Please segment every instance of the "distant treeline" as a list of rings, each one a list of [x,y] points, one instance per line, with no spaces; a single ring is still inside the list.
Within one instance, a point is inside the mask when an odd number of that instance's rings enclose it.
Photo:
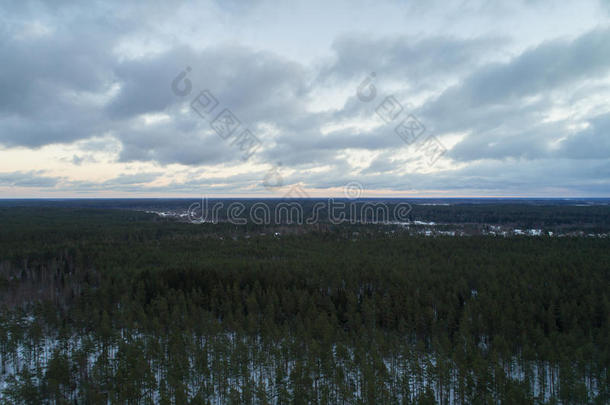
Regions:
[[[592,232],[610,232],[610,200],[555,200],[449,199],[445,200],[383,199],[365,199],[351,200],[345,199],[323,199],[205,199],[209,211],[214,205],[223,206],[218,211],[218,219],[222,221],[227,220],[227,209],[231,204],[240,203],[245,209],[240,217],[247,217],[254,205],[266,205],[272,214],[278,204],[298,204],[302,211],[303,222],[309,218],[317,218],[316,222],[328,223],[333,215],[329,208],[334,204],[336,213],[344,212],[346,221],[355,220],[361,222],[403,221],[418,221],[460,224],[483,224],[506,225],[531,228],[549,228],[571,230],[584,230]],[[185,213],[194,205],[199,204],[203,205],[201,199],[76,199],[72,200],[0,200],[0,207],[15,209],[15,207],[81,209],[111,209]],[[395,207],[409,203],[411,208],[410,213],[405,217],[394,215]],[[270,223],[283,224],[288,219],[288,215],[279,215],[279,221],[272,215]],[[385,216],[374,212],[374,208],[381,205],[387,207]],[[202,216],[199,208],[194,211],[196,217]],[[346,205],[344,209],[338,208],[342,204]],[[371,209],[362,209],[366,204]],[[293,222],[297,216],[292,215]],[[208,219],[214,217],[208,214]],[[249,218],[249,223],[254,222]]]

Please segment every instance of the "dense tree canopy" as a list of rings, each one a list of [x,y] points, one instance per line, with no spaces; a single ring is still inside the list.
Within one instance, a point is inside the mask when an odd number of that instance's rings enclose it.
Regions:
[[[0,361],[0,395],[12,402],[94,403],[109,400],[114,403],[455,403],[607,403],[610,399],[608,390],[610,286],[610,240],[593,238],[414,237],[379,226],[302,227],[304,232],[275,234],[267,227],[180,223],[133,211],[41,208],[0,209]]]

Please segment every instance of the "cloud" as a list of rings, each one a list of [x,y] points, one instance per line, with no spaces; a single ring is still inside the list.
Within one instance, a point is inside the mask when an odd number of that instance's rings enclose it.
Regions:
[[[561,17],[572,9],[567,6],[549,11],[554,18],[544,19],[544,4],[506,3],[494,8],[481,1],[458,7],[403,6],[396,3],[361,4],[366,13],[345,2],[326,6],[324,18],[337,24],[316,27],[307,13],[298,18],[286,8],[259,1],[249,5],[213,1],[200,5],[161,5],[152,9],[147,2],[77,4],[67,2],[2,4],[0,14],[0,152],[9,157],[4,164],[1,185],[88,191],[105,190],[176,192],[204,189],[230,192],[259,191],[267,167],[281,163],[286,184],[302,183],[310,188],[337,187],[355,179],[373,189],[396,190],[478,190],[482,192],[548,188],[607,194],[610,128],[610,28],[587,13],[602,6],[595,2],[587,3],[580,20]],[[448,153],[431,168],[393,132],[397,122],[385,123],[374,112],[386,96],[394,96],[411,113],[447,146]],[[229,109],[242,124],[236,134],[247,128],[261,140],[261,147],[245,164],[233,139],[223,140],[209,124],[223,109]],[[101,166],[129,174],[105,181],[75,180],[74,172]],[[10,168],[25,152],[59,162],[48,175],[38,167]],[[219,102],[215,110],[204,119],[190,108],[191,100],[204,89]],[[373,71],[377,98],[366,104],[355,95],[359,84]],[[192,91],[184,96],[172,92],[172,81],[187,68]],[[527,26],[531,39],[505,26],[521,27],[536,16],[541,27]],[[485,25],[502,15],[506,20],[496,27]],[[181,169],[200,173],[185,180]]]
[[[557,155],[575,159],[608,159],[610,156],[610,113],[594,117],[588,121],[588,126],[585,130],[580,131],[561,142]]]
[[[526,51],[508,63],[490,64],[478,69],[460,85],[446,91],[435,104],[438,108],[460,104],[464,108],[488,107],[513,102],[524,97],[547,92],[566,86],[580,79],[596,77],[607,73],[610,66],[610,30],[593,30],[571,42],[561,41],[554,41],[542,44],[533,49]]]
[[[506,63],[485,65],[475,71],[461,83],[445,90],[438,98],[423,106],[419,112],[437,133],[469,131],[469,135],[450,152],[451,158],[465,161],[486,158],[526,157],[533,158],[553,155],[549,144],[567,135],[567,119],[550,122],[543,120],[544,116],[555,106],[560,98],[575,91],[582,83],[607,76],[610,71],[610,30],[594,30],[572,41],[554,41],[526,51]]]
[[[320,71],[320,80],[332,80],[360,79],[373,71],[381,78],[397,79],[406,84],[421,86],[440,77],[454,76],[469,70],[474,66],[484,62],[484,56],[500,48],[508,41],[504,38],[491,37],[466,39],[438,36],[420,39],[401,36],[397,37],[372,38],[368,35],[346,35],[333,42],[334,60]]]
[[[39,171],[19,172],[0,173],[0,186],[23,187],[54,187],[60,180],[58,177],[43,176],[44,171]]]

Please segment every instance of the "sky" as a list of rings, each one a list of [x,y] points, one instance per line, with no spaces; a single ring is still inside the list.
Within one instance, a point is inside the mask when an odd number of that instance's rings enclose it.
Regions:
[[[185,197],[214,196],[257,197],[357,196],[374,197],[610,197],[610,1],[361,1],[150,1],[25,1],[0,2],[0,198]]]

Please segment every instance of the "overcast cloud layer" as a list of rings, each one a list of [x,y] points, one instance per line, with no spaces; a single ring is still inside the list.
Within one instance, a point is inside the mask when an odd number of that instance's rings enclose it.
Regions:
[[[364,189],[364,196],[469,196],[610,197],[610,2],[510,1],[409,2],[399,1],[274,2],[233,0],[193,4],[180,2],[55,2],[5,1],[0,6],[0,197],[187,196],[213,195],[258,196],[308,195],[312,196],[341,195],[343,185],[357,181]],[[240,127],[225,140],[209,123],[226,108],[240,121]],[[200,116],[190,105],[203,89],[219,103],[211,113]],[[420,123],[417,140],[394,130],[403,121]],[[256,149],[246,149],[237,137],[247,128],[261,143]]]

